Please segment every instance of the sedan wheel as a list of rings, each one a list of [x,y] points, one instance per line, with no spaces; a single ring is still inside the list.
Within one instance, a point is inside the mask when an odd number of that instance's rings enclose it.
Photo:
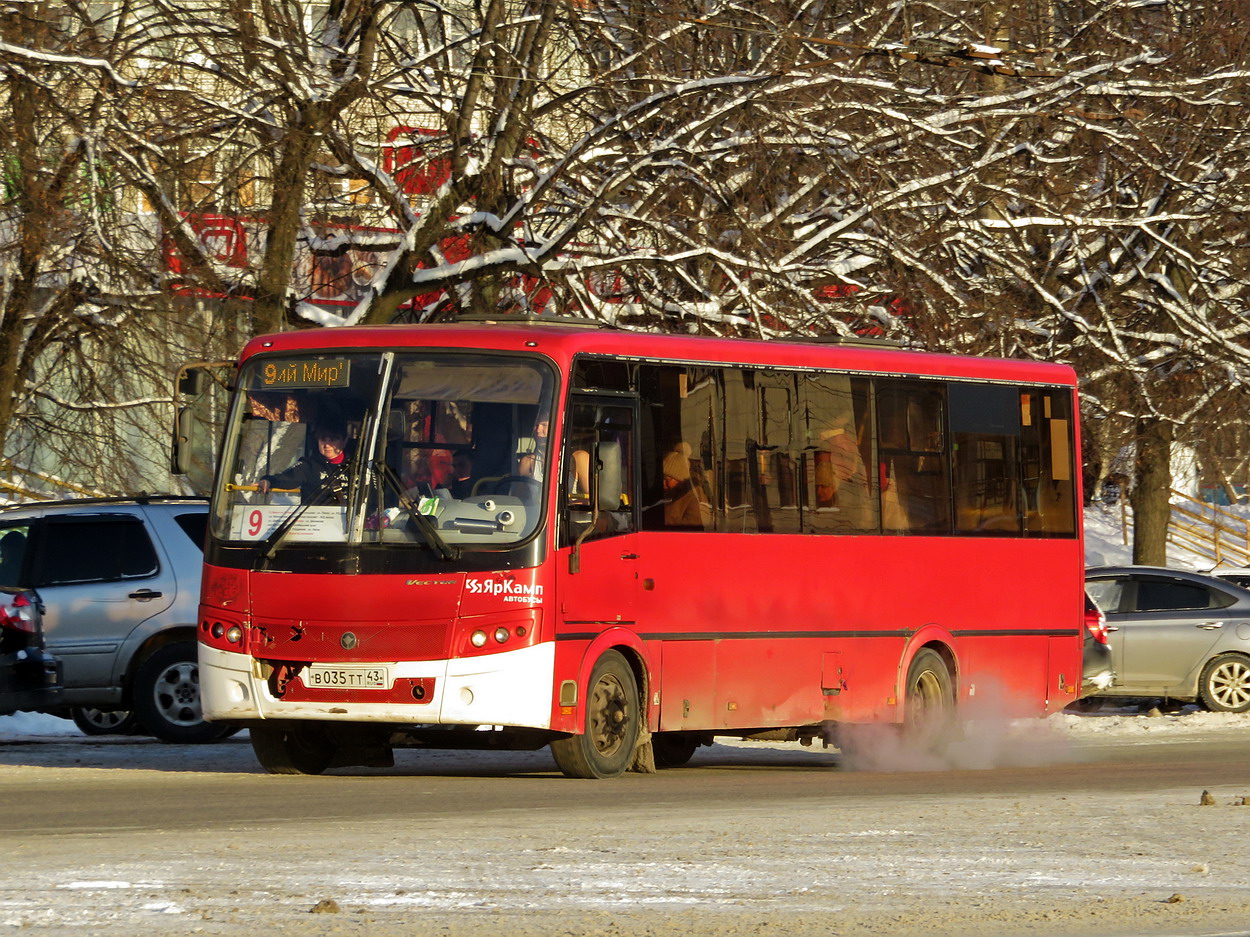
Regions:
[[[1250,709],[1250,659],[1237,654],[1223,654],[1211,660],[1203,670],[1199,687],[1201,703],[1209,710],[1219,712],[1244,712]]]

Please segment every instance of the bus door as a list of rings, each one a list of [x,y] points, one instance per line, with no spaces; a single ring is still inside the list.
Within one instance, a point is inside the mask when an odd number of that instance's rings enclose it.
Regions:
[[[634,627],[639,576],[639,555],[635,465],[637,401],[624,398],[577,394],[571,398],[561,462],[560,522],[557,576],[562,634],[593,635],[613,626]]]

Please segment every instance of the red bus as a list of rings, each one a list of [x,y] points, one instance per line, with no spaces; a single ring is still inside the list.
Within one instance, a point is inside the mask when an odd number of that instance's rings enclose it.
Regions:
[[[566,776],[599,777],[680,764],[714,737],[829,740],[841,725],[919,723],[992,695],[1004,712],[1038,715],[1060,709],[1079,695],[1084,607],[1075,375],[1067,366],[814,342],[758,341],[625,332],[582,325],[486,322],[312,330],[258,337],[247,345],[238,364],[213,496],[199,626],[201,691],[206,718],[247,726],[260,764],[274,773],[317,773],[335,765],[391,765],[394,746],[536,748],[547,744]]]

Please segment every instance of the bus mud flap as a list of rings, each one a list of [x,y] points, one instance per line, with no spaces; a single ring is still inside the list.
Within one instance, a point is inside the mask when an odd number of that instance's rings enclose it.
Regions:
[[[637,744],[635,748],[633,759],[628,770],[637,773],[658,773],[655,761],[651,734],[645,725],[640,728]]]

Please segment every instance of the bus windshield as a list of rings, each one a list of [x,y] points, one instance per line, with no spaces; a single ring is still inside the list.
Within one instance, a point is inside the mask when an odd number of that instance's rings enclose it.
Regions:
[[[529,537],[538,526],[548,457],[547,434],[554,375],[537,360],[508,356],[422,350],[418,352],[327,353],[252,357],[241,369],[234,408],[226,434],[213,509],[212,533],[223,541],[254,542],[269,554],[288,545],[387,543],[431,548],[447,556],[465,549],[503,549]]]

